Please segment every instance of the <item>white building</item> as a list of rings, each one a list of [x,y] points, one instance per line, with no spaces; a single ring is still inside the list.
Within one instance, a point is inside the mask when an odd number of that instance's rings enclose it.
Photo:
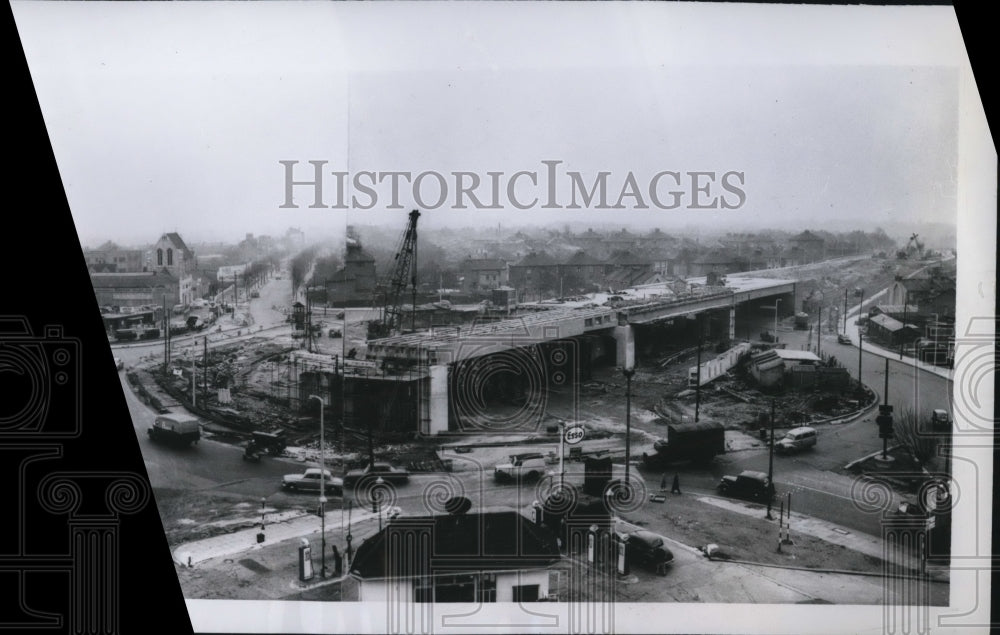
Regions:
[[[559,561],[561,556],[555,534],[545,527],[536,524],[512,510],[396,519],[388,523],[384,530],[368,539],[360,546],[350,567],[350,575],[359,582],[359,602],[421,603],[428,602],[532,602],[547,598],[550,593],[551,566]]]

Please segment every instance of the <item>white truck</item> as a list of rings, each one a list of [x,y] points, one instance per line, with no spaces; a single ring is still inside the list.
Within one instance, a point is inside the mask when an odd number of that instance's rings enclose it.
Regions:
[[[181,413],[168,413],[156,416],[152,427],[146,431],[151,440],[186,446],[198,442],[200,438],[201,426],[199,420],[193,416]]]

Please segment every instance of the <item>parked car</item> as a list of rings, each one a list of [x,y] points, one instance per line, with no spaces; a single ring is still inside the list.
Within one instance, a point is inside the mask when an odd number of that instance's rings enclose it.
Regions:
[[[546,463],[544,454],[535,452],[510,455],[508,462],[496,465],[494,473],[495,481],[501,482],[520,479],[535,480],[546,474]]]
[[[385,481],[390,483],[399,484],[407,483],[409,480],[409,474],[407,470],[393,466],[387,463],[381,463],[377,462],[373,465],[368,465],[363,468],[350,470],[345,475],[343,479],[343,485],[346,487],[356,487],[359,481],[363,479],[376,479],[380,477]]]
[[[638,530],[629,534],[627,550],[629,554],[629,563],[650,567],[663,576],[666,572],[664,566],[672,562],[675,556],[665,545],[665,541],[663,537],[645,530]]]
[[[845,333],[841,333],[843,334],[838,334],[837,338],[837,342],[840,344],[851,345],[852,343],[850,336]]]
[[[119,370],[123,370],[124,368],[124,361],[120,358],[115,356],[114,360],[116,369]]]
[[[951,430],[951,423],[948,411],[943,409],[936,409],[932,411],[931,420],[932,429],[938,431],[947,431]]]
[[[299,491],[320,492],[321,482],[325,492],[334,495],[343,495],[344,479],[332,475],[331,471],[318,468],[309,468],[300,474],[293,474],[283,475],[281,488],[288,491]]]
[[[743,498],[759,501],[766,501],[774,498],[775,489],[773,484],[765,473],[756,471],[746,470],[736,476],[726,475],[722,479],[717,487],[719,493],[734,497]]]
[[[814,428],[804,426],[790,429],[783,438],[775,443],[775,451],[780,454],[787,454],[815,447],[817,440],[817,432]]]

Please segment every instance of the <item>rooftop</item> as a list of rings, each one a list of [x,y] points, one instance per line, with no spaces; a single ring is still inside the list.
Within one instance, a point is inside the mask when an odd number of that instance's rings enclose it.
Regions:
[[[518,570],[545,567],[561,558],[555,535],[543,526],[537,525],[513,510],[503,510],[464,514],[415,517],[392,521],[381,531],[363,542],[357,552],[351,568],[351,574],[361,578],[378,579],[391,575],[406,577],[429,573],[445,567],[457,569],[474,568],[481,570]],[[403,539],[408,534],[429,529],[431,536],[429,542],[414,540],[414,548],[407,551],[407,558],[392,562],[391,573],[386,555],[392,545],[387,545],[387,536],[394,533]]]

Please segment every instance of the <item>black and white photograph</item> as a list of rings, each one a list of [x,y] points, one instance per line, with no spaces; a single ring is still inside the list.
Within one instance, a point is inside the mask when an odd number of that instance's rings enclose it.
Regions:
[[[996,154],[952,6],[828,6],[692,3],[45,3],[16,0],[10,4],[95,301],[72,310],[102,323],[105,339],[83,347],[81,375],[117,373],[124,435],[133,433],[177,583],[195,632],[544,633],[681,632],[988,632],[991,562],[996,196]],[[42,482],[42,506],[62,509],[66,493]],[[100,416],[83,408],[83,427]]]

